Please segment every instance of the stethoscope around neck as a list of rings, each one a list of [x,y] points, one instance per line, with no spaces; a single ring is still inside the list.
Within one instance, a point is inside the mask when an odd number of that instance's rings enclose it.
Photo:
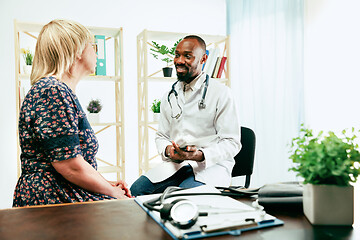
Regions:
[[[174,94],[176,99],[177,104],[178,108],[179,106],[180,112],[174,116],[173,113],[173,111],[171,113],[171,117],[174,118],[178,119],[182,114],[182,109],[180,105],[179,104],[178,98],[178,94],[176,90],[175,89],[176,84],[180,81],[178,79],[172,86],[172,87],[168,95],[168,102],[171,108],[172,111],[173,109],[172,104],[171,105],[170,97],[172,93]],[[210,75],[206,74],[205,85],[201,100],[199,101],[198,105],[199,109],[204,109],[206,108],[206,104],[204,102],[207,91],[208,86],[209,82],[209,76]]]

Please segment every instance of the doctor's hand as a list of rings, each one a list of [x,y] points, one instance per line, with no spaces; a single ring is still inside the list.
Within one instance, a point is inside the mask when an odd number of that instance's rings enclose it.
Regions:
[[[185,149],[180,148],[179,145],[172,141],[172,145],[168,145],[166,148],[166,156],[170,158],[172,161],[176,163],[180,163],[185,160],[191,160],[200,162],[204,160],[204,156],[202,151],[197,149],[195,146],[188,146],[187,145]]]

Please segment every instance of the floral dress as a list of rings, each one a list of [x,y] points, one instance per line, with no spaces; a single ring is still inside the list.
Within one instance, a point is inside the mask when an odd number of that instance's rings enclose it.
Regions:
[[[13,201],[13,207],[90,201],[109,199],[113,199],[113,197],[102,194],[90,192],[68,181],[57,172],[51,163],[68,159],[81,155],[93,168],[97,169],[97,164],[95,158],[98,148],[98,143],[94,133],[88,122],[85,114],[74,92],[64,83],[53,77],[46,77],[36,82],[32,87],[24,99],[21,109],[19,119],[19,132],[21,151],[21,167],[22,173],[16,185]]]

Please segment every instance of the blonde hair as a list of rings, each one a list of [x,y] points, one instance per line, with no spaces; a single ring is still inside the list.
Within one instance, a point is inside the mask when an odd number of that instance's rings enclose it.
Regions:
[[[87,28],[76,22],[68,20],[53,20],[44,26],[40,32],[37,40],[33,62],[33,66],[30,78],[32,85],[42,78],[51,75],[55,75],[59,80],[65,72],[69,74],[70,67],[74,64],[76,57],[81,55],[87,43],[93,42],[93,36]]]

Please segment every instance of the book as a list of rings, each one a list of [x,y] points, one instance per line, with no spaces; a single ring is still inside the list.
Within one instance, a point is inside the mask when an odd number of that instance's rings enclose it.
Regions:
[[[216,64],[213,71],[212,78],[216,78],[218,74],[219,69],[222,58],[223,57],[218,57],[216,63]]]
[[[195,204],[201,213],[206,213],[205,215],[199,216],[194,225],[186,229],[177,227],[170,222],[162,219],[159,212],[150,210],[145,207],[143,203],[150,200],[158,198],[162,194],[140,196],[135,198],[135,202],[174,239],[195,239],[223,235],[239,235],[244,231],[253,230],[268,227],[283,225],[284,222],[268,214],[263,211],[250,206],[239,201],[226,196],[216,195],[198,195],[206,193],[220,194],[220,191],[215,188],[208,185],[204,185],[195,188],[177,191],[173,194],[185,193],[186,194],[192,193],[195,195],[187,196],[178,196],[165,199],[164,204],[172,202],[177,199],[184,199],[189,200]]]
[[[227,59],[227,57],[222,57],[218,72],[217,77],[217,78],[221,78],[223,72],[225,67],[225,63]]]
[[[216,64],[217,58],[219,55],[220,50],[219,49],[218,47],[210,49],[209,48],[209,53],[208,57],[204,70],[204,72],[210,76],[211,78],[213,71],[213,70]]]

